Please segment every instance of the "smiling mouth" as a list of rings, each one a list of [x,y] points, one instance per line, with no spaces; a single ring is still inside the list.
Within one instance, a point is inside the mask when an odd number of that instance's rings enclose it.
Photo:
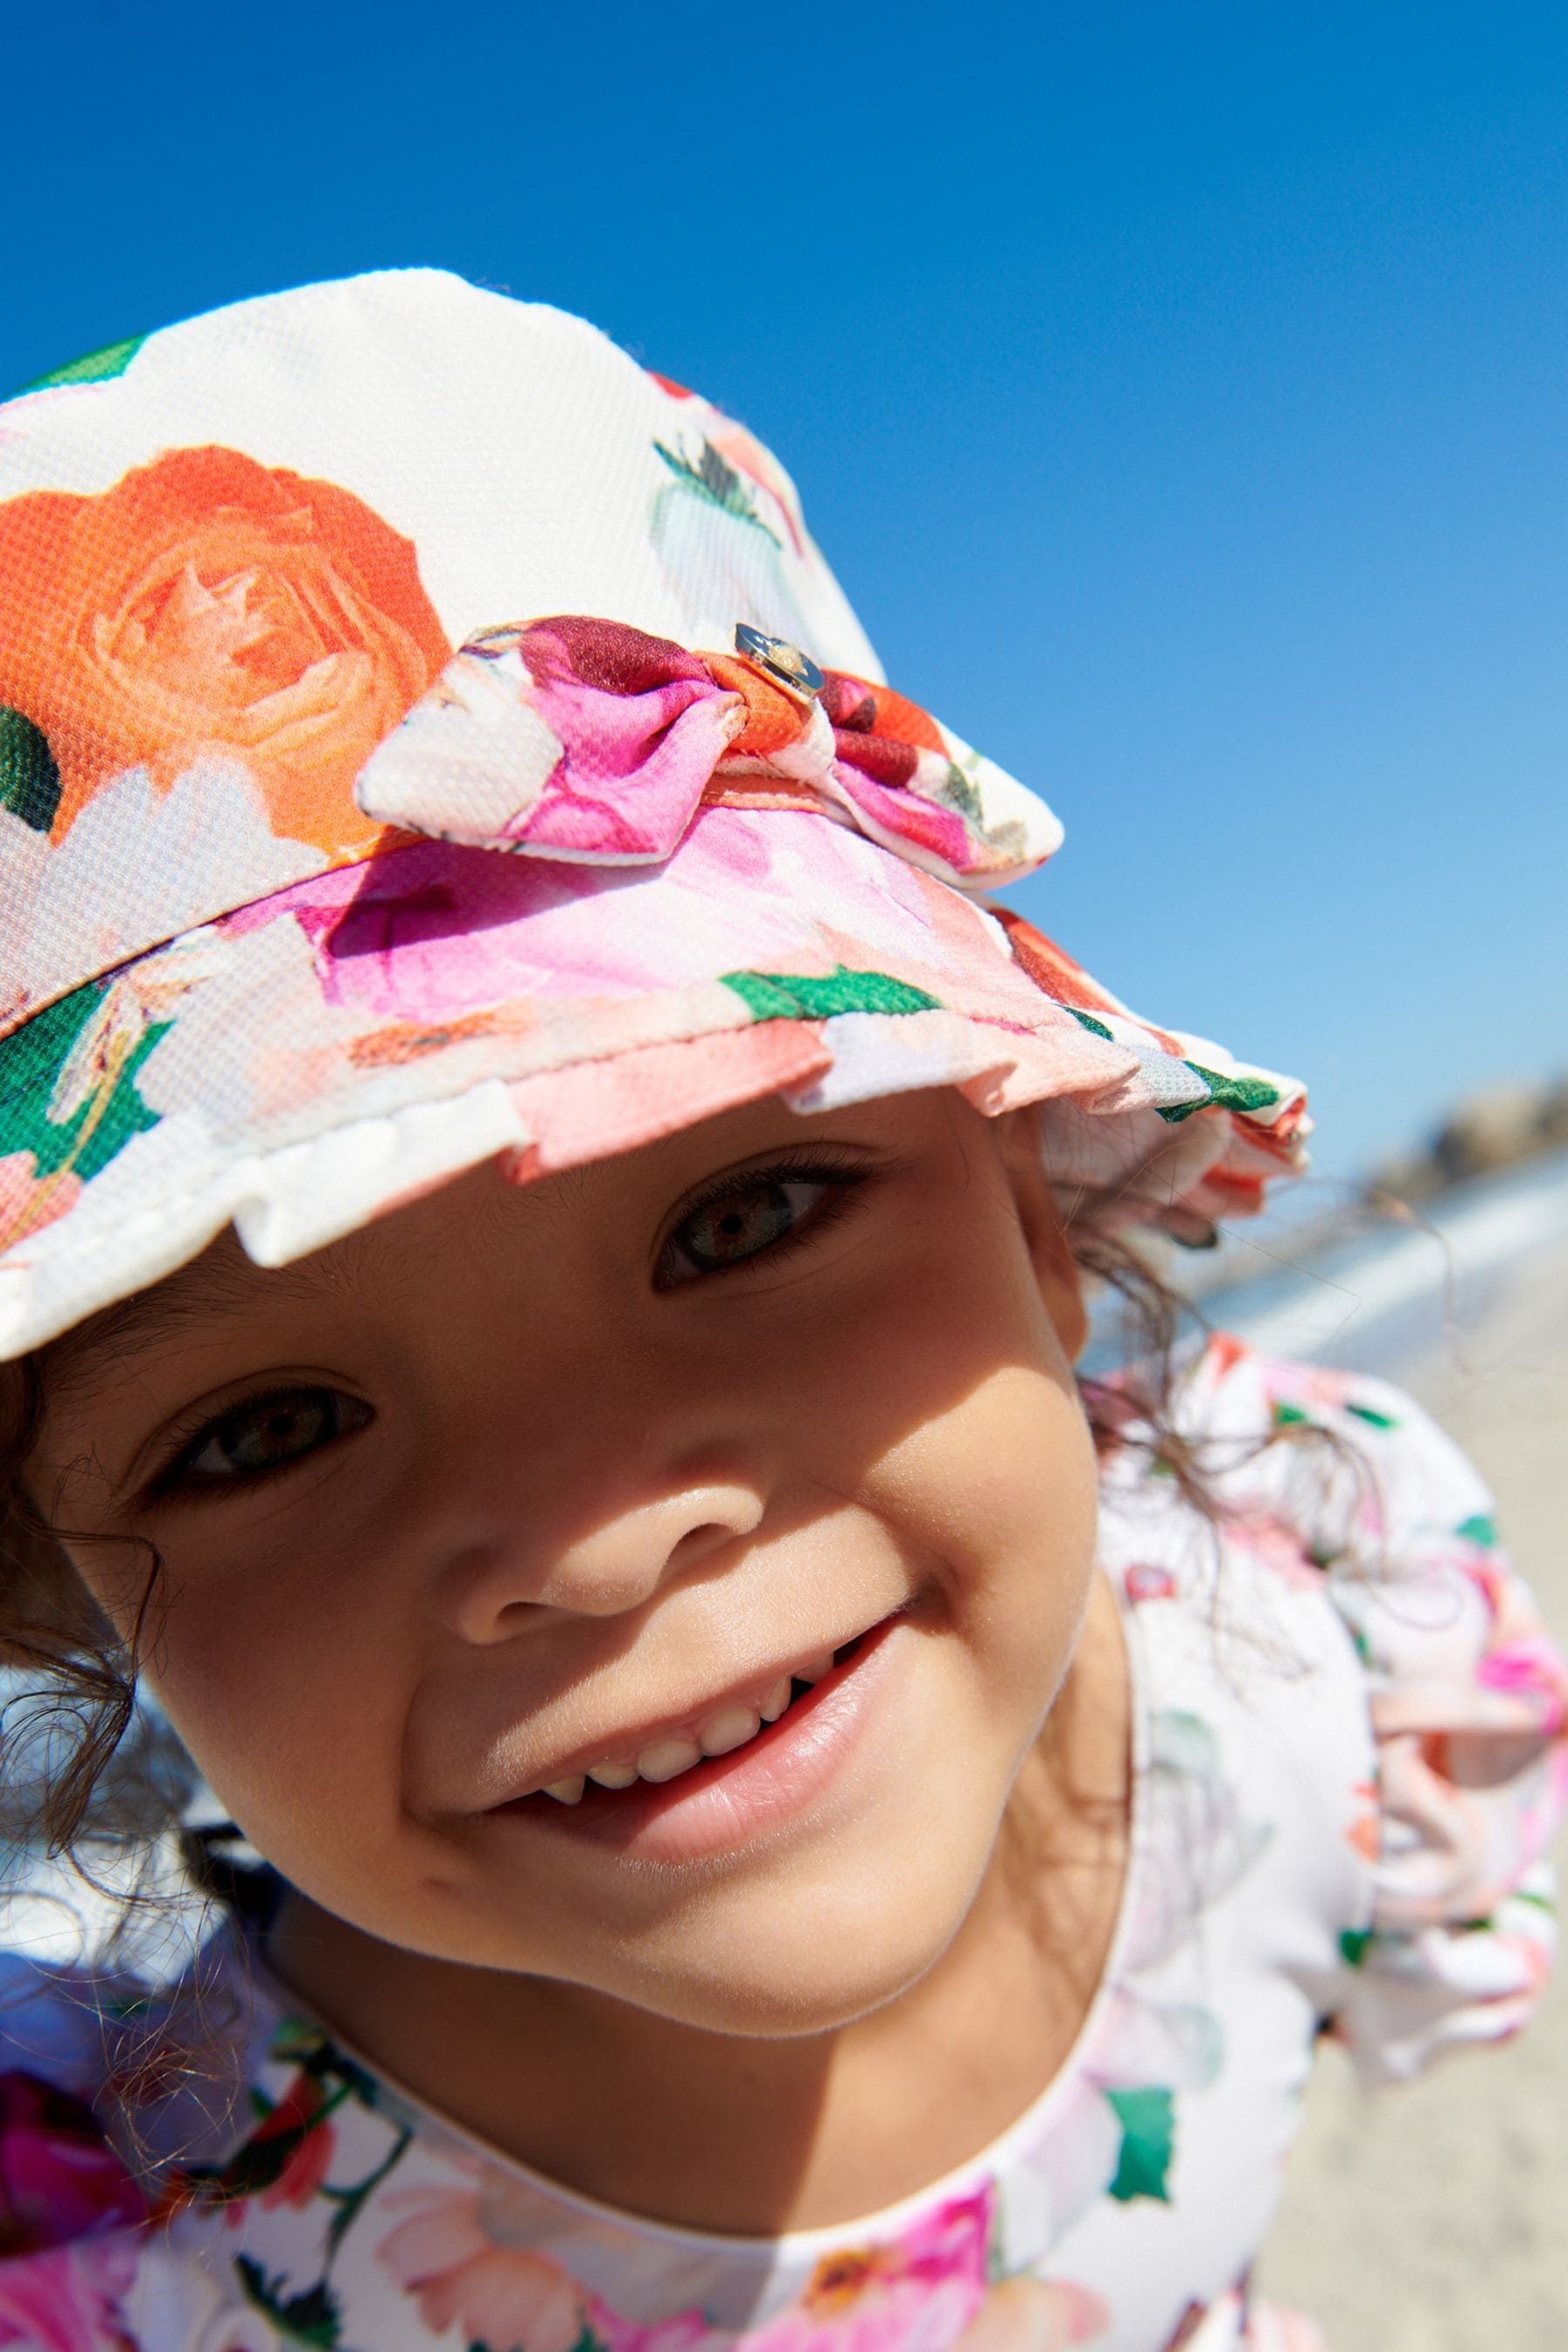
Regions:
[[[495,1814],[552,1820],[563,1828],[643,1811],[661,1799],[694,1796],[790,1741],[836,1693],[893,1622],[891,1618],[802,1665],[794,1675],[781,1675],[752,1700],[729,1701],[697,1721],[691,1732],[660,1734],[629,1758],[608,1759],[490,1809]]]

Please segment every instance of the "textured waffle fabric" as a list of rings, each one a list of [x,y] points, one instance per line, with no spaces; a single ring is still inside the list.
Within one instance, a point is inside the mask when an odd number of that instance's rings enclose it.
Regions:
[[[247,302],[79,361],[0,411],[0,1353],[14,1356],[191,1258],[230,1222],[258,1262],[279,1264],[353,1229],[419,1187],[499,1154],[521,1180],[626,1149],[764,1093],[807,1111],[921,1086],[955,1085],[988,1112],[1036,1102],[1052,1177],[1099,1216],[1197,1232],[1300,1161],[1300,1087],[1131,1014],[1057,948],[985,895],[1038,866],[1062,837],[1046,804],[888,685],[773,457],[704,400],[644,371],[584,322],[427,271],[385,272]]]

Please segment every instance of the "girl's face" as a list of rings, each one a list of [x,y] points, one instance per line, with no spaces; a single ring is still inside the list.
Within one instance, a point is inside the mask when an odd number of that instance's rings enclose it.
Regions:
[[[282,1272],[254,1269],[232,1241],[51,1350],[36,1496],[68,1528],[80,1574],[122,1628],[134,1622],[152,1541],[163,1564],[147,1633],[147,1677],[224,1805],[290,1883],[373,1936],[437,1957],[574,1981],[693,2025],[765,2034],[817,2032],[861,2014],[914,1983],[955,1935],[983,1878],[1014,1781],[1067,1671],[1085,1608],[1094,1538],[1095,1464],[1068,1361],[1082,1335],[1077,1282],[1025,1131],[941,1091],[803,1118],[773,1102],[744,1108],[640,1151],[519,1189],[488,1166]]]

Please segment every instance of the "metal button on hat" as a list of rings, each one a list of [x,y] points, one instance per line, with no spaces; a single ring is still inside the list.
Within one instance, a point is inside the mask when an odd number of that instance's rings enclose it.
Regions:
[[[744,623],[737,623],[733,633],[736,652],[761,667],[789,689],[804,697],[814,698],[822,693],[826,681],[822,670],[802,649],[785,640],[767,635]]]
[[[801,522],[787,477],[732,419],[647,373],[583,322],[426,271],[393,271],[259,299],[114,348],[0,412],[0,1358],[22,1354],[192,1259],[228,1225],[258,1264],[288,1264],[489,1158],[533,1178],[603,1159],[759,1098],[843,1104],[952,1084],[989,1113],[1039,1105],[1052,1182],[1109,1225],[1148,1221],[1191,1239],[1301,1161],[1302,1090],[1134,1017],[992,893],[1037,869],[1062,838],[1046,803],[891,688]]]

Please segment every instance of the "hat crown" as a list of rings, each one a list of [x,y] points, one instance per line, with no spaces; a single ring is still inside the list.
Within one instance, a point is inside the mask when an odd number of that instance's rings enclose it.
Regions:
[[[0,408],[0,1358],[31,1348],[189,1260],[228,1224],[259,1263],[283,1264],[489,1157],[530,1178],[621,1151],[766,1094],[806,1110],[950,1084],[989,1111],[1054,1101],[1052,1171],[1073,1193],[1089,1182],[1116,1219],[1152,1217],[1191,1238],[1300,1154],[1300,1089],[1140,1022],[1018,917],[974,902],[1049,856],[1061,830],[1044,804],[889,685],[805,527],[789,478],[743,428],[563,314],[412,270],[269,296],[89,355]]]
[[[466,641],[496,626],[563,612],[587,614],[689,646],[730,646],[737,623],[797,646],[817,664],[878,679],[876,657],[804,525],[793,483],[762,444],[704,400],[646,371],[584,321],[428,270],[386,271],[253,299],[116,346],[62,370],[0,409],[0,1034],[68,990],[165,940],[319,871],[371,856],[385,832],[355,805],[353,785],[366,761]]]

